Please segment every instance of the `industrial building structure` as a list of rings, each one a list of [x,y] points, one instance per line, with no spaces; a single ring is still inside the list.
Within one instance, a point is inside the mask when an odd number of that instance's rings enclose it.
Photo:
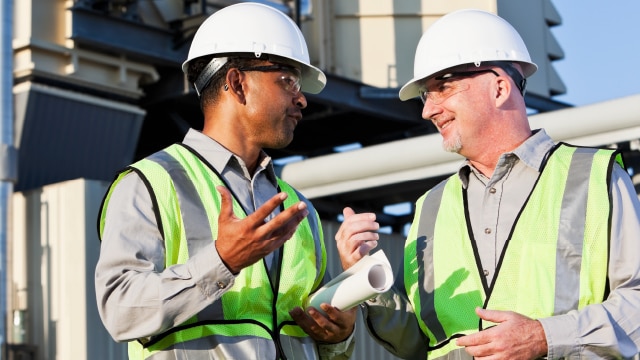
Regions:
[[[186,82],[180,68],[195,30],[208,15],[239,0],[8,0],[2,4],[2,118],[0,216],[0,313],[4,318],[0,330],[4,359],[126,359],[126,344],[115,344],[101,324],[95,303],[93,273],[99,250],[96,226],[98,208],[107,187],[118,169],[182,139],[188,128],[201,128],[202,116],[195,93]],[[631,174],[640,173],[640,95],[577,108],[553,99],[567,90],[552,64],[565,56],[549,28],[561,25],[561,18],[550,0],[263,0],[293,17],[306,36],[312,63],[327,73],[327,87],[318,95],[307,95],[308,105],[291,144],[285,149],[267,151],[277,162],[280,175],[310,199],[322,216],[331,273],[341,271],[332,241],[343,206],[377,213],[384,232],[381,244],[396,269],[400,265],[405,229],[413,214],[411,204],[424,192],[453,172],[463,159],[440,149],[441,140],[432,124],[422,119],[420,100],[399,101],[398,88],[412,77],[415,46],[424,30],[443,14],[464,7],[482,8],[506,18],[521,34],[539,70],[529,81],[526,99],[533,128],[544,127],[554,139],[580,145],[616,147],[622,149]],[[358,322],[356,359],[394,359],[368,337],[362,323]],[[391,211],[394,205],[404,205],[404,212]]]

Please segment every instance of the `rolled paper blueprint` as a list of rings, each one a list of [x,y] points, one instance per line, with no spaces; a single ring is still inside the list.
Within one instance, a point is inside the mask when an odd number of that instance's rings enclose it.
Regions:
[[[320,303],[327,303],[343,311],[350,309],[364,301],[389,290],[393,283],[393,273],[390,264],[382,249],[374,254],[365,256],[361,260],[316,291],[305,302],[305,307],[311,306],[324,313],[320,307]]]

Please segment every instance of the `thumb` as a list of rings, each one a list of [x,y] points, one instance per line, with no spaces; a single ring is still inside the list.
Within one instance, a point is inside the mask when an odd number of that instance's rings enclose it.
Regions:
[[[476,314],[482,319],[491,322],[498,324],[507,320],[507,312],[503,311],[485,309],[477,306],[476,310]]]
[[[229,191],[226,187],[222,186],[217,186],[216,189],[220,195],[221,199],[221,207],[219,217],[221,219],[227,219],[235,217],[234,213],[231,199],[231,195]]]
[[[343,215],[345,220],[349,217],[355,214],[355,212],[352,208],[348,207],[345,207],[343,210]]]

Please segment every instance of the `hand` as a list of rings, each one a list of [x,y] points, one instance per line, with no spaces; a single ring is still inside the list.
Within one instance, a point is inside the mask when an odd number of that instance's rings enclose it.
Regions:
[[[292,237],[301,221],[307,216],[309,212],[304,202],[300,202],[288,208],[266,223],[265,220],[272,212],[282,204],[287,197],[286,193],[281,192],[270,199],[253,213],[242,219],[236,217],[233,211],[231,196],[229,190],[222,186],[218,186],[217,189],[221,196],[221,209],[218,220],[218,237],[215,244],[220,257],[231,272],[235,274],[244,268],[258,261],[281,246]]]
[[[477,333],[456,339],[456,345],[466,347],[466,351],[476,359],[535,359],[547,355],[547,346],[545,334],[541,324],[537,321],[520,314],[508,311],[489,310],[476,307],[476,314],[482,319],[496,323],[497,325]]]
[[[344,270],[348,269],[377,246],[379,237],[377,230],[379,230],[379,225],[376,221],[376,217],[374,213],[363,213],[357,214],[350,208],[346,206],[343,210],[344,220],[336,234],[337,248],[340,255],[342,266]]]
[[[317,341],[328,343],[338,343],[347,339],[353,331],[357,314],[357,306],[351,309],[343,312],[327,303],[321,303],[321,308],[326,314],[326,316],[319,311],[312,307],[308,308],[306,314],[299,306],[290,311],[290,314],[293,319],[310,337]]]

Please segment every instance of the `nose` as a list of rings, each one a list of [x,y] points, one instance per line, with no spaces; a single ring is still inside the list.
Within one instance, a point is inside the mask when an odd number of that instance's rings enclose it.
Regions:
[[[303,109],[307,107],[307,100],[302,91],[298,91],[297,95],[294,98],[295,105],[301,109]]]
[[[424,104],[422,112],[422,118],[426,120],[431,120],[434,116],[442,111],[442,108],[438,105],[434,104],[433,101],[428,98],[427,98]]]

